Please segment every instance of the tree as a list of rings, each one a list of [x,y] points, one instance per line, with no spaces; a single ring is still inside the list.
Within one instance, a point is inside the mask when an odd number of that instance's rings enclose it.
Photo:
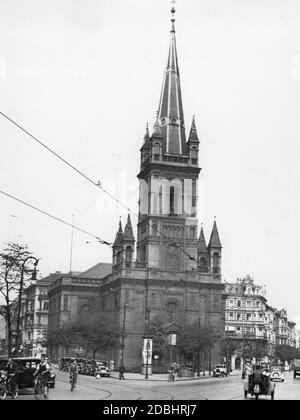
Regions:
[[[232,356],[236,353],[235,352],[241,348],[241,343],[237,340],[233,338],[231,338],[227,336],[225,339],[221,340],[220,355],[221,356],[226,357],[227,369],[230,370]]]
[[[266,342],[261,340],[249,340],[244,343],[244,347],[243,354],[245,358],[255,358],[255,360],[258,364],[261,360],[261,359],[268,355],[268,347]]]
[[[87,315],[83,316],[76,324],[75,329],[77,336],[77,343],[85,344],[86,348],[92,350],[92,358],[95,359],[97,351],[100,350],[105,351],[113,348],[118,344],[119,340],[120,332],[118,327],[111,315],[103,312],[97,312]]]
[[[298,358],[299,356],[299,352],[296,348],[289,345],[277,345],[275,348],[275,357],[283,362],[287,361],[289,363],[294,359]]]
[[[161,360],[166,353],[167,349],[167,333],[162,320],[158,317],[154,317],[151,321],[149,329],[149,335],[153,337],[153,342],[152,349],[153,355],[158,355],[160,360]]]
[[[200,370],[200,357],[201,353],[209,351],[214,347],[219,336],[213,329],[204,327],[200,327],[197,322],[194,323],[183,328],[180,333],[178,347],[188,361],[192,360],[194,367],[196,363],[198,366],[198,375]]]
[[[4,299],[4,303],[1,307],[1,313],[5,317],[7,328],[8,350],[8,355],[11,356],[12,348],[12,332],[19,333],[19,316],[16,327],[15,324],[14,326],[13,311],[15,309],[19,310],[19,298],[22,291],[21,286],[26,287],[30,279],[25,276],[33,271],[32,265],[32,261],[26,259],[32,255],[27,246],[28,245],[9,242],[4,244],[4,248],[0,254],[0,293]],[[21,278],[22,268],[24,276],[23,285],[21,282]],[[17,331],[12,331],[14,327]]]
[[[47,347],[49,347],[52,354],[53,347],[61,346],[65,351],[65,355],[68,356],[69,351],[71,347],[75,345],[80,343],[81,337],[79,333],[78,325],[74,323],[69,323],[64,326],[53,330],[48,330],[47,339]]]

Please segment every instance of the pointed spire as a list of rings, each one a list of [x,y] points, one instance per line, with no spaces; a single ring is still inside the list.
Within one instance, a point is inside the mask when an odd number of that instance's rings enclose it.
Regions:
[[[145,131],[143,146],[142,144],[141,150],[146,149],[150,149],[150,137],[148,123],[146,125],[146,133]]]
[[[173,154],[186,154],[186,140],[184,124],[184,120],[180,82],[175,33],[175,8],[173,7],[171,11],[172,15],[172,24],[169,51],[167,65],[164,76],[160,100],[158,117],[160,122],[163,139],[163,152]]]
[[[207,248],[205,238],[203,229],[203,225],[201,223],[201,229],[198,241],[198,252],[207,252]]]
[[[211,235],[208,247],[211,248],[222,248],[222,246],[220,240],[218,231],[216,222],[216,218],[215,218]]]
[[[144,143],[148,140],[150,139],[149,131],[148,122],[146,125],[146,132],[144,138]]]
[[[127,221],[124,231],[123,238],[123,242],[134,241],[136,241],[135,240],[132,227],[131,221],[130,214],[128,214]]]
[[[114,247],[118,247],[122,246],[123,235],[123,231],[122,226],[121,219],[120,217],[119,224],[119,228],[117,233],[116,236],[113,246]]]
[[[193,116],[193,118],[190,132],[188,142],[199,143],[199,140],[196,127],[195,120],[195,116]]]

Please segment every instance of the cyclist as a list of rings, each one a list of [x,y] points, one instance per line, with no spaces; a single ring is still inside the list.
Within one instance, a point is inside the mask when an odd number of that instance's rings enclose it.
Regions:
[[[11,388],[11,389],[15,389],[17,386],[17,376],[18,366],[16,362],[11,358],[9,358],[6,366],[7,376],[7,384],[10,380]]]
[[[33,374],[34,377],[40,378],[44,387],[45,394],[47,393],[48,389],[48,382],[50,378],[50,365],[48,361],[48,359],[45,355],[41,355],[41,360],[37,367],[36,371]]]
[[[72,359],[71,363],[69,367],[70,382],[71,384],[74,377],[74,383],[73,387],[75,388],[77,382],[78,370],[78,364],[76,359]]]

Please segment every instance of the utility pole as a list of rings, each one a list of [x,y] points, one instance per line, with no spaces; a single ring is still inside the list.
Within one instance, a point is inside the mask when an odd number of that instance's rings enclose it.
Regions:
[[[124,351],[125,343],[124,345],[125,339],[125,330],[126,314],[126,310],[127,306],[128,305],[124,304],[123,319],[122,333],[121,350],[121,365],[123,369],[124,365]]]
[[[148,376],[149,370],[149,337],[150,319],[150,309],[147,309],[147,315],[146,334],[147,338],[146,347],[146,364],[145,379],[147,379],[150,377]]]
[[[72,215],[72,225],[71,238],[70,255],[70,278],[72,275],[72,265],[73,249],[73,240],[74,230],[73,226],[74,222],[74,215]]]

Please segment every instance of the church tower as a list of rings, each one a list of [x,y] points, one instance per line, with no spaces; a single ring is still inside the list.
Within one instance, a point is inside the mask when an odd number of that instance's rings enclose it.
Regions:
[[[147,126],[143,145],[141,149],[141,169],[138,175],[140,184],[139,217],[137,241],[137,261],[149,268],[171,271],[197,270],[197,241],[198,235],[197,202],[198,178],[200,171],[198,159],[199,147],[199,141],[194,117],[193,119],[188,141],[186,141],[185,123],[183,110],[175,31],[175,9],[172,7],[172,25],[170,33],[170,41],[167,64],[164,74],[162,87],[157,115],[151,137]]]
[[[176,41],[175,24],[175,9],[172,8],[170,39],[167,63],[164,73],[158,108],[151,131],[147,124],[140,151],[139,194],[139,212],[136,242],[133,232],[131,220],[129,214],[123,231],[121,220],[113,247],[113,269],[111,274],[104,278],[99,289],[99,306],[103,311],[107,311],[115,318],[121,331],[125,332],[119,346],[114,353],[106,356],[107,360],[114,359],[117,367],[123,363],[131,369],[136,369],[139,364],[144,370],[146,357],[145,351],[149,338],[149,329],[152,321],[157,318],[161,323],[166,338],[170,333],[179,335],[189,325],[195,325],[215,331],[221,337],[225,327],[225,306],[226,298],[221,278],[221,252],[222,248],[216,223],[214,222],[208,245],[205,239],[203,227],[198,231],[198,179],[201,170],[199,166],[199,139],[194,116],[186,136],[186,130],[183,109]],[[220,360],[219,346],[217,343],[211,352],[203,356],[203,364],[216,363]],[[174,359],[180,360],[182,356],[178,347],[174,352]],[[169,357],[162,356],[162,363],[166,368],[169,364]]]

